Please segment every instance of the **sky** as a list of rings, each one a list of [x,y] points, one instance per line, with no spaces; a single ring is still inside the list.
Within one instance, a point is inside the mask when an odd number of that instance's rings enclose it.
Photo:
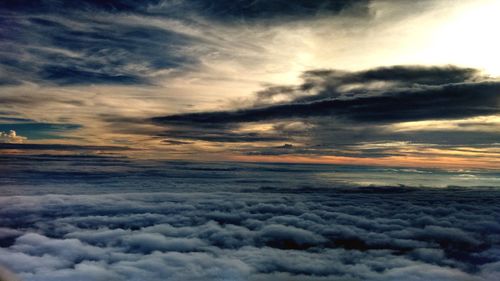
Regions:
[[[0,280],[14,281],[163,281],[206,280],[257,281],[354,281],[371,280],[496,281],[500,275],[500,81],[499,0],[398,0],[80,0],[1,0],[0,5]]]
[[[184,0],[112,1],[8,0],[0,2],[0,153],[19,155],[37,154],[126,156],[135,159],[169,159],[258,162],[325,163],[388,166],[495,169],[500,168],[500,64],[498,35],[500,1],[491,0],[465,1],[392,1],[346,0],[338,1]]]

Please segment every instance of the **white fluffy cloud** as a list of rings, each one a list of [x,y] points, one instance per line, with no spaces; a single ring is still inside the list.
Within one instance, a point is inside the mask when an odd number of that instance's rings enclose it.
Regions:
[[[500,272],[500,240],[498,233],[500,222],[495,215],[500,211],[497,202],[500,195],[497,190],[484,188],[458,189],[402,188],[387,189],[375,188],[320,189],[312,193],[285,190],[213,193],[141,193],[92,195],[0,196],[0,263],[14,271],[25,281],[66,280],[347,280],[463,280],[493,281]]]
[[[0,143],[21,143],[27,139],[26,137],[21,136],[17,135],[15,131],[13,130],[8,131],[10,132],[4,132],[0,131]]]

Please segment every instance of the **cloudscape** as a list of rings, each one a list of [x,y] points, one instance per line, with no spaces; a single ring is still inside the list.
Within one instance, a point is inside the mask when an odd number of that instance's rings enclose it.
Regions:
[[[375,0],[143,0],[76,1],[56,0],[4,0],[0,5],[0,280],[492,280],[500,276],[499,210],[495,203],[500,197],[500,41],[498,35],[500,0],[449,1],[445,0],[403,1]]]

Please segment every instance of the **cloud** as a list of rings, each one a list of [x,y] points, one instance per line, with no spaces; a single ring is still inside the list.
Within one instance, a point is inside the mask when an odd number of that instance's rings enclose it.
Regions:
[[[434,68],[405,67],[399,66],[392,68],[383,68],[356,73],[339,73],[335,71],[310,71],[304,74],[315,78],[306,78],[306,82],[299,87],[303,91],[316,91],[304,97],[299,97],[289,103],[231,111],[191,113],[152,118],[156,122],[162,124],[209,124],[253,122],[272,120],[305,118],[314,117],[329,117],[364,122],[394,122],[438,119],[465,118],[475,116],[496,114],[500,112],[497,102],[497,93],[500,86],[499,82],[467,82],[477,71],[469,69],[459,69],[454,67]],[[369,89],[369,83],[374,81],[399,83],[385,85],[380,89]],[[341,92],[340,88],[359,83],[363,86]],[[289,92],[288,87],[286,90],[278,89],[285,93]],[[273,96],[276,88],[271,88]],[[258,92],[261,96],[265,92]]]
[[[409,121],[435,119],[464,118],[474,116],[497,114],[499,110],[495,103],[497,99],[497,94],[500,84],[496,83],[484,83],[482,84],[473,84],[445,86],[439,89],[433,89],[410,92],[402,92],[388,93],[383,95],[370,97],[361,97],[349,99],[328,99],[305,103],[296,103],[228,112],[216,112],[175,115],[154,118],[153,121],[162,124],[174,124],[178,123],[197,124],[254,122],[270,120],[316,117],[328,116],[366,122],[372,122]],[[439,110],[446,108],[444,112]]]
[[[34,256],[52,255],[65,260],[67,264],[82,259],[89,259],[91,260],[102,257],[105,252],[100,248],[86,245],[75,239],[51,239],[35,233],[28,233],[17,238],[15,245],[12,246],[15,251],[22,252]],[[65,251],[61,253],[61,249],[65,249]]]
[[[490,281],[498,272],[498,255],[492,255],[499,247],[496,231],[499,226],[495,218],[497,190],[493,188],[447,189],[419,188],[391,188],[389,192],[377,192],[377,187],[320,188],[313,193],[293,192],[293,188],[270,193],[264,189],[241,192],[235,190],[225,193],[201,192],[80,195],[9,196],[0,198],[0,222],[18,237],[1,248],[0,262],[12,269],[24,280],[67,280],[77,278],[89,280],[134,280],[144,278],[151,280],[269,280],[273,279],[350,280],[392,280],[408,276],[417,280],[473,280]],[[441,207],[434,207],[439,200]],[[479,199],[483,204],[475,204]]]
[[[35,167],[25,165],[22,159],[13,159],[1,168],[6,169],[18,162],[25,169],[8,175],[12,177],[26,178],[34,181],[19,181],[15,189],[0,198],[0,262],[27,281],[84,279],[89,280],[305,280],[397,280],[407,275],[415,279],[493,281],[498,271],[500,242],[497,236],[500,225],[496,218],[498,190],[494,187],[448,188],[413,187],[362,187],[322,183],[326,176],[318,177],[318,171],[331,171],[332,165],[322,168],[297,165],[206,164],[178,162],[123,161],[119,159],[82,159],[50,157],[51,161]],[[47,183],[40,183],[33,170],[43,171],[49,165],[65,167],[39,177]],[[359,176],[366,179],[368,169],[340,168],[335,175],[354,169]],[[154,193],[144,189],[150,182],[162,187]],[[93,171],[82,178],[75,176],[71,171]],[[435,179],[437,171],[429,171],[424,177]],[[378,178],[392,172],[379,169]],[[93,177],[106,170],[107,176]],[[117,179],[125,179],[118,184],[114,185]],[[177,181],[184,183],[176,188]]]
[[[64,142],[73,143],[97,134],[101,143],[126,143],[131,146],[147,147],[153,156],[184,157],[194,150],[209,153],[224,150],[228,155],[329,154],[327,150],[337,148],[336,155],[351,155],[340,142],[356,144],[369,141],[407,141],[409,134],[390,136],[388,128],[372,130],[362,127],[359,122],[376,120],[378,124],[433,117],[426,112],[402,108],[399,113],[393,111],[408,100],[400,97],[398,93],[409,97],[420,91],[423,100],[415,103],[425,107],[426,93],[457,84],[471,84],[469,90],[486,81],[477,70],[471,68],[419,66],[380,67],[362,71],[341,70],[395,63],[415,63],[410,60],[401,61],[387,60],[385,54],[370,52],[375,59],[361,59],[363,65],[355,66],[350,62],[362,51],[357,47],[372,44],[371,34],[381,34],[374,45],[387,46],[378,41],[390,42],[387,27],[399,22],[408,11],[418,11],[418,18],[428,18],[428,11],[446,14],[434,0],[424,4],[389,3],[373,1],[221,1],[184,0],[178,1],[82,1],[76,6],[63,1],[4,1],[0,6],[3,12],[0,49],[0,80],[5,91],[0,100],[13,113],[5,118],[19,117],[51,124],[80,124],[79,130],[49,133],[49,138],[68,137]],[[186,121],[183,127],[173,120],[175,113],[197,110],[205,114],[207,108],[230,108],[209,118],[212,124]],[[471,116],[492,111],[472,104],[462,112]],[[267,123],[274,128],[267,131],[258,129],[246,130],[247,123]],[[425,134],[421,142],[459,138]],[[285,123],[304,123],[304,129],[292,131]],[[153,116],[163,117],[163,124],[143,122]],[[250,99],[247,94],[258,90],[259,85],[270,85]],[[463,115],[459,104],[447,116]],[[358,105],[371,112],[365,116],[357,112]],[[480,139],[492,139],[497,135],[482,133]],[[323,69],[332,65],[332,57],[340,70]],[[378,103],[376,96],[390,108],[389,112]],[[30,139],[35,138],[18,129],[13,130]],[[470,134],[464,137],[464,142],[475,141]],[[302,73],[303,83],[292,82]],[[294,148],[278,149],[286,143]],[[371,155],[381,156],[385,153],[372,151]],[[342,128],[355,128],[351,134]],[[365,140],[357,139],[367,131]]]
[[[209,2],[196,0],[181,1],[186,5],[192,7],[202,16],[217,20],[246,21],[273,19],[285,20],[302,19],[317,16],[335,15],[353,6],[357,6],[358,9],[363,8],[367,9],[367,5],[370,1],[360,0],[336,1],[332,0],[306,1],[302,0],[280,1],[271,1],[259,0],[255,1],[247,0],[232,1],[224,0],[218,0]]]
[[[21,143],[27,139],[26,137],[21,136],[17,135],[16,131],[12,130],[8,131],[10,132],[6,132],[0,131],[0,144],[17,144]]]
[[[230,1],[226,0],[217,0],[208,2],[197,0],[164,1],[156,0],[150,0],[138,2],[122,0],[105,1],[107,2],[89,0],[81,1],[80,5],[76,6],[64,2],[56,1],[13,1],[7,0],[1,7],[7,10],[21,10],[40,13],[63,13],[69,11],[81,10],[90,12],[103,11],[111,13],[125,13],[146,14],[158,16],[178,17],[182,15],[177,11],[182,10],[200,16],[209,18],[215,20],[252,20],[282,17],[294,19],[306,18],[321,15],[335,15],[353,6],[357,5],[364,7],[370,2],[365,0],[347,0],[343,1],[327,0],[313,1],[295,0],[285,1],[277,0],[265,1],[259,0],[255,1],[247,0]]]
[[[66,133],[70,131],[75,130],[82,128],[82,126],[77,124],[49,123],[35,122],[31,120],[16,120],[16,123],[0,123],[0,130],[4,130],[9,129],[25,136],[31,140],[44,139],[52,139],[65,138],[61,133]]]
[[[221,131],[221,128],[199,128],[201,129],[185,128],[187,129],[171,130],[167,130],[158,136],[165,137],[183,139],[196,140],[214,142],[225,142],[229,143],[248,142],[278,141],[282,141],[286,140],[286,138],[274,135],[271,135],[263,133],[252,132],[246,133],[242,133],[225,131]]]
[[[458,150],[462,147],[489,149],[494,153],[496,145],[494,141],[499,133],[489,128],[500,113],[498,102],[499,81],[483,75],[475,69],[452,66],[392,66],[354,72],[331,70],[310,70],[302,75],[303,83],[296,86],[272,86],[256,93],[254,106],[237,110],[215,111],[176,114],[151,118],[153,123],[164,126],[166,130],[157,136],[182,140],[199,140],[227,143],[233,142],[235,136],[241,142],[245,142],[245,136],[265,136],[265,138],[247,138],[247,143],[252,142],[261,145],[231,146],[232,151],[251,156],[262,155],[325,155],[370,158],[411,155],[434,149],[434,153]],[[419,152],[412,147],[421,148]]]
[[[266,245],[277,248],[292,249],[296,248],[298,249],[310,247],[320,244],[326,240],[326,239],[321,236],[306,230],[292,226],[288,226],[276,224],[271,224],[264,227],[260,230],[259,237]]]
[[[27,150],[48,150],[71,151],[84,151],[93,150],[100,151],[98,150],[109,151],[117,151],[130,150],[130,148],[123,146],[87,146],[81,145],[51,144],[47,144],[27,143],[27,144],[12,142],[5,142],[0,144],[0,150],[14,149]]]
[[[205,243],[201,240],[197,238],[167,238],[161,234],[153,233],[142,233],[138,234],[127,236],[123,238],[123,243],[129,247],[133,250],[141,252],[165,251],[184,252],[188,252],[195,251],[205,246]]]
[[[362,0],[338,1],[325,0],[312,2],[300,0],[288,1],[200,1],[196,0],[166,1],[155,0],[138,2],[122,0],[107,1],[103,3],[98,1],[81,1],[78,6],[70,4],[65,1],[8,1],[0,4],[0,8],[5,11],[1,31],[3,40],[0,46],[0,85],[13,86],[29,83],[65,86],[98,85],[139,85],[148,86],[157,85],[167,77],[173,77],[205,65],[208,56],[221,51],[221,41],[226,41],[211,25],[223,24],[228,21],[236,22],[257,21],[272,19],[277,23],[337,14],[350,9],[368,11],[367,1]],[[213,34],[209,38],[206,34]]]
[[[36,13],[30,14],[28,9],[7,14],[8,28],[4,28],[0,56],[0,65],[3,75],[14,78],[5,81],[5,85],[32,82],[45,85],[73,86],[80,85],[147,85],[156,84],[155,80],[158,75],[164,75],[173,70],[196,64],[196,58],[181,54],[183,49],[195,43],[197,39],[177,32],[148,25],[124,21],[112,21],[99,11],[74,10],[68,7],[59,6],[57,1],[44,8],[55,7],[54,12],[61,8],[61,13],[48,12],[44,14],[40,12],[44,7],[44,2]],[[16,56],[16,60],[12,60],[12,55]]]

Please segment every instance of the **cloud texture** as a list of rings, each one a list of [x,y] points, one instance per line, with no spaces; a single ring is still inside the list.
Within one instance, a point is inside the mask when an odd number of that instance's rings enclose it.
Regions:
[[[25,280],[293,280],[390,280],[406,278],[441,280],[493,280],[498,273],[499,249],[498,233],[500,225],[494,214],[499,211],[494,203],[498,198],[497,190],[441,190],[409,189],[378,192],[376,188],[372,190],[325,191],[312,194],[283,193],[221,194],[175,194],[171,193],[80,196],[5,197],[1,199],[2,244],[0,261],[20,275]],[[480,206],[468,202],[483,202]],[[444,206],[436,209],[436,203]]]
[[[19,180],[11,195],[0,196],[0,264],[10,269],[25,281],[56,280],[400,280],[463,280],[494,281],[500,270],[500,222],[497,217],[500,192],[494,187],[449,188],[408,187],[359,187],[321,182],[328,175],[316,176],[320,168],[289,165],[209,165],[182,162],[168,164],[137,163],[133,165],[122,159],[94,158],[53,158],[43,167],[18,169],[17,176],[24,175],[25,181]],[[135,181],[132,171],[140,166],[141,181]],[[363,172],[363,168],[357,168],[352,176]],[[46,185],[41,183],[42,177],[50,180]],[[279,175],[285,182],[275,182]],[[325,171],[332,170],[333,166],[325,166]],[[120,170],[128,166],[130,171]],[[45,166],[54,167],[46,171]]]
[[[433,67],[415,66],[392,66],[353,72],[334,70],[313,70],[302,73],[303,83],[295,86],[272,86],[257,92],[252,106],[236,110],[195,112],[155,117],[151,121],[167,128],[158,136],[180,141],[198,140],[210,142],[228,143],[240,142],[248,145],[237,147],[236,151],[252,155],[312,155],[370,157],[410,156],[415,157],[420,153],[413,152],[412,146],[428,149],[459,151],[465,147],[469,149],[483,148],[494,153],[497,149],[498,133],[486,119],[498,124],[500,84],[498,80],[485,76],[475,69],[446,66]],[[250,143],[266,143],[265,148],[261,145]]]
[[[352,73],[329,70],[315,70],[304,73],[304,83],[296,87],[273,87],[258,93],[259,97],[271,97],[277,95],[289,95],[297,91],[298,97],[293,95],[291,101],[283,104],[244,109],[238,111],[197,113],[159,117],[152,120],[161,123],[234,123],[324,116],[363,122],[388,122],[459,118],[482,115],[488,115],[500,113],[497,102],[500,85],[496,82],[468,82],[486,78],[475,75],[476,70],[451,67],[425,67],[397,66]]]

